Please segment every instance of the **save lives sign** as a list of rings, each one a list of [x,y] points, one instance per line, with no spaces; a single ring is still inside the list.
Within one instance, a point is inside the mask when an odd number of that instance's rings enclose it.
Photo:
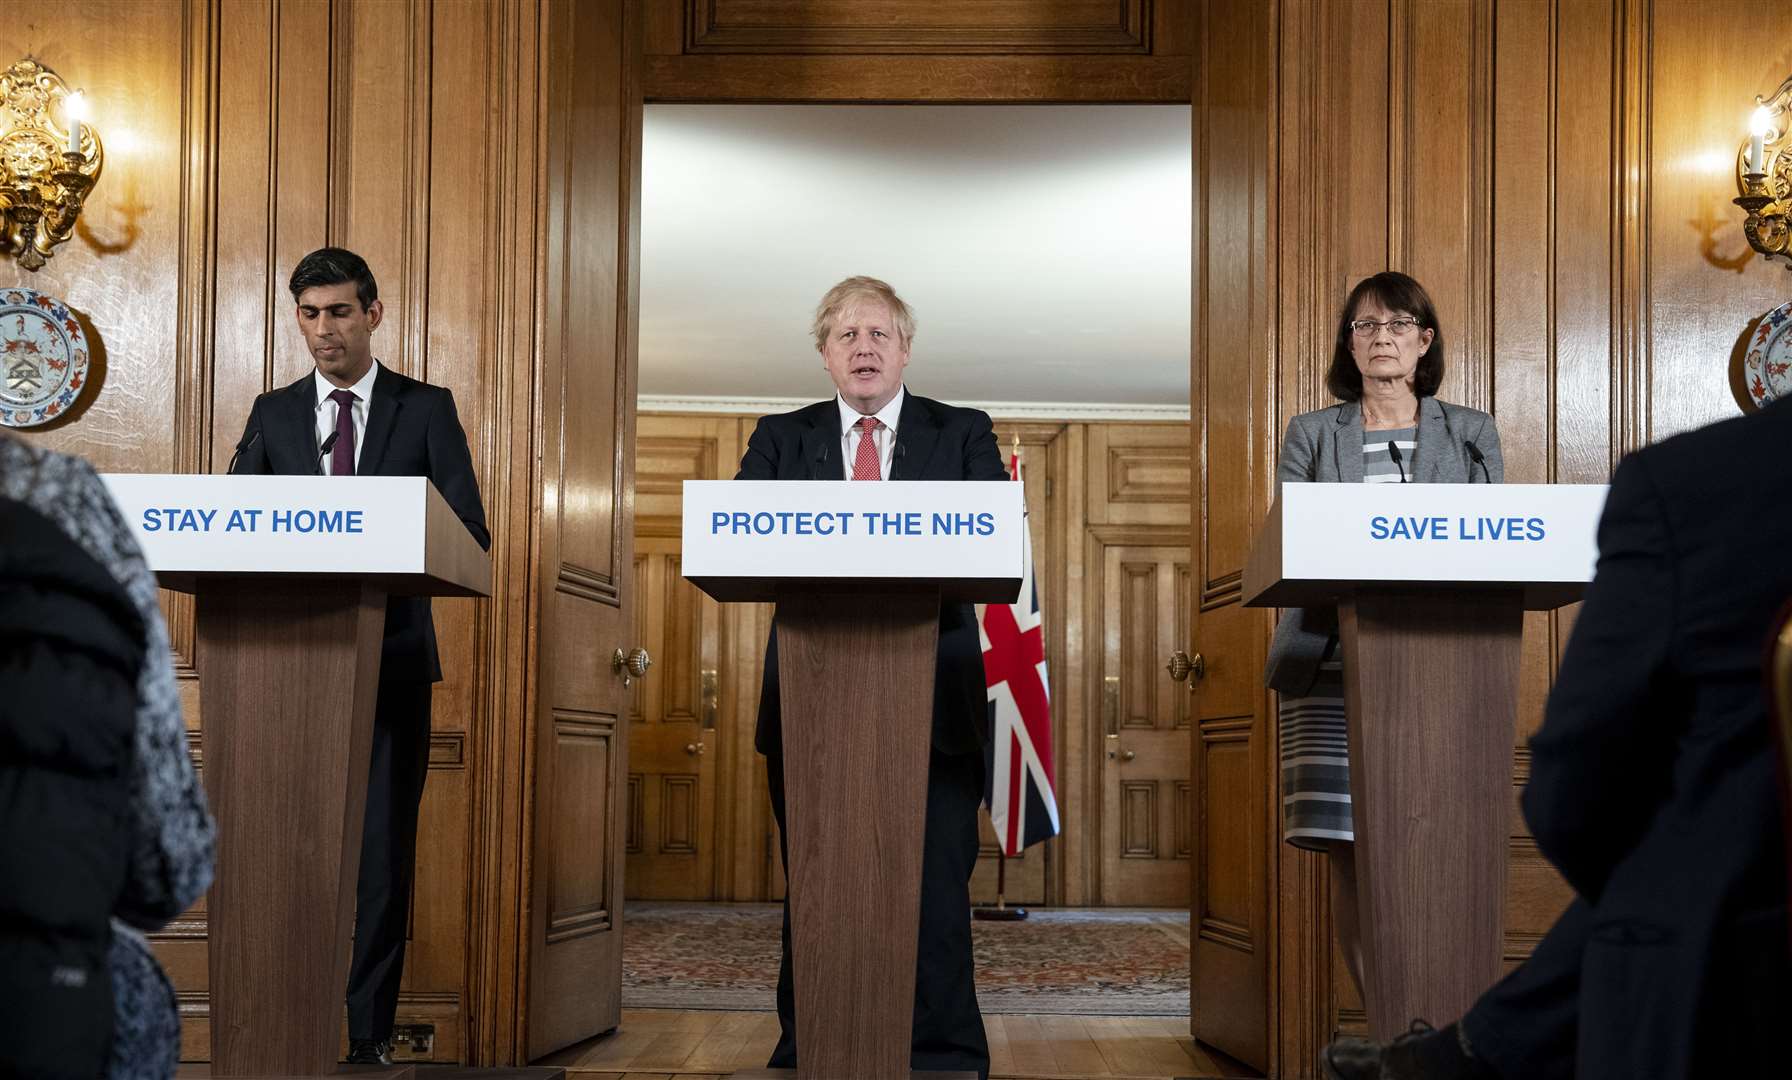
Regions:
[[[1281,488],[1283,523],[1282,577],[1319,580],[1585,582],[1591,579],[1597,557],[1596,532],[1607,489],[1602,485],[1482,485],[1478,484],[1366,485],[1285,483]]]

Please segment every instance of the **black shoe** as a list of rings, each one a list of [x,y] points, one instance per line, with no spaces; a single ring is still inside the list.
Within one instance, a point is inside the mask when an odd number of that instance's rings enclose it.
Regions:
[[[351,1039],[349,1051],[344,1063],[351,1064],[389,1066],[393,1064],[390,1054],[390,1044],[384,1041],[378,1040]]]
[[[1424,1060],[1435,1061],[1435,1055],[1423,1053],[1423,1041],[1436,1038],[1441,1034],[1424,1021],[1414,1020],[1409,1031],[1384,1046],[1369,1039],[1350,1037],[1336,1039],[1322,1051],[1320,1061],[1326,1080],[1456,1080],[1457,1076],[1467,1077],[1469,1073],[1442,1072],[1424,1067]]]

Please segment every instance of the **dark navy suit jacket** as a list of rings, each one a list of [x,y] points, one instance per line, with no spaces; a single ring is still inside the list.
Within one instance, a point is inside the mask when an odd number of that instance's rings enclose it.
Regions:
[[[891,480],[952,480],[998,481],[1008,479],[987,413],[953,406],[905,392],[891,465]],[[987,694],[979,633],[972,605],[944,602],[941,607],[931,739],[935,750],[951,754],[979,752],[988,739]],[[792,412],[762,417],[749,439],[736,480],[845,480],[839,407],[833,397]],[[760,754],[781,753],[781,717],[775,624],[767,645],[755,743]]]
[[[1764,648],[1777,611],[1792,593],[1792,504],[1779,466],[1792,444],[1792,403],[1669,439],[1628,456],[1616,470],[1599,527],[1598,569],[1572,631],[1542,725],[1530,741],[1531,771],[1522,806],[1540,849],[1575,889],[1591,925],[1579,975],[1579,1076],[1598,1077],[1768,1075],[1715,1067],[1738,1049],[1737,1033],[1764,1034],[1783,1050],[1782,1035],[1749,1022],[1758,1013],[1783,1013],[1792,972],[1786,949],[1785,838],[1763,681]]]
[[[467,443],[450,390],[409,378],[380,365],[374,385],[356,475],[428,477],[482,548],[490,549],[490,538]],[[235,474],[313,475],[321,472],[315,419],[317,402],[315,376],[309,372],[299,381],[256,397],[245,428]],[[441,670],[429,597],[389,597],[380,678],[411,681],[441,681]]]

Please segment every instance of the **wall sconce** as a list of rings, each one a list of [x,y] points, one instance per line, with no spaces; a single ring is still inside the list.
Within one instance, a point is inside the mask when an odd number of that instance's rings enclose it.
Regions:
[[[101,172],[104,150],[92,126],[83,122],[84,103],[79,92],[72,92],[58,75],[27,57],[0,74],[0,249],[15,256],[27,270],[37,271],[73,230],[85,198]]]
[[[1737,164],[1739,196],[1733,201],[1749,213],[1743,228],[1750,245],[1768,259],[1782,258],[1792,270],[1792,227],[1787,219],[1792,207],[1792,155],[1783,154],[1780,144],[1787,131],[1789,111],[1792,106],[1792,78],[1788,78],[1769,99],[1756,98],[1757,106],[1750,121],[1750,137],[1739,153]]]

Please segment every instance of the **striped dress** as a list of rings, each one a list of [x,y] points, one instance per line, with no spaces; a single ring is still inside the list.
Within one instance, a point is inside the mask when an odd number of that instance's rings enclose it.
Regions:
[[[1338,639],[1334,636],[1313,685],[1305,696],[1281,698],[1279,708],[1284,840],[1298,847],[1322,850],[1329,841],[1353,841],[1344,681]],[[1416,427],[1364,433],[1364,483],[1398,483],[1413,473],[1416,445]],[[1390,442],[1401,454],[1397,464],[1389,448]]]

